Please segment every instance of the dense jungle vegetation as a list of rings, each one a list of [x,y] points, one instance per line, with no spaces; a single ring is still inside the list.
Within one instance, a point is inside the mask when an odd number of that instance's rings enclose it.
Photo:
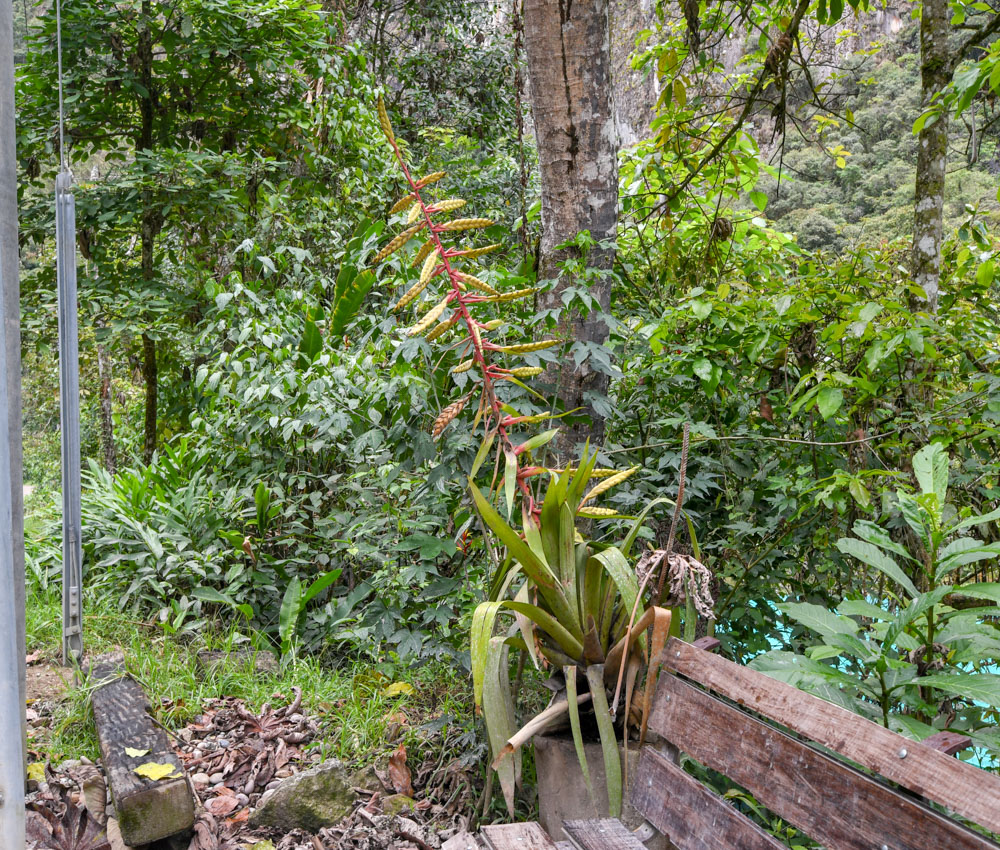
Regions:
[[[62,7],[67,152],[76,180],[86,623],[97,641],[170,647],[269,645],[311,677],[408,679],[432,704],[441,695],[483,782],[488,740],[473,713],[469,633],[476,604],[495,597],[504,544],[470,492],[469,478],[515,528],[547,491],[528,466],[572,467],[589,439],[598,467],[635,472],[602,494],[581,528],[598,544],[619,542],[646,508],[634,554],[671,547],[708,568],[710,612],[683,591],[671,599],[676,630],[721,638],[724,652],[919,739],[946,728],[973,736],[964,757],[992,769],[999,754],[1000,379],[997,295],[1000,52],[990,3],[952,3],[951,49],[963,58],[934,101],[922,89],[919,7],[901,6],[896,31],[864,36],[849,54],[836,47],[877,9],[819,3],[655,4],[643,29],[628,33],[627,72],[651,93],[638,120],[640,143],[619,149],[609,234],[581,231],[547,242],[546,141],[532,120],[531,53],[515,3],[235,0],[115,3],[73,0]],[[54,14],[46,3],[15,7],[22,47],[16,80],[21,216],[26,536],[32,645],[51,645],[59,610],[60,531],[59,414],[52,183],[59,164]],[[512,379],[495,381],[496,420],[479,397],[485,368],[458,324],[430,341],[406,331],[448,291],[435,279],[415,315],[392,307],[423,275],[411,249],[374,262],[410,211],[389,212],[408,187],[379,121],[379,96],[413,174],[448,173],[422,188],[428,204],[464,198],[462,216],[489,219],[467,244],[502,246],[464,268],[493,293],[538,289],[519,301],[488,297],[479,309]],[[944,126],[946,177],[934,293],[913,250],[918,147]],[[54,745],[65,753],[94,743],[67,725]],[[554,386],[570,371],[585,377],[576,402]],[[507,448],[484,431],[504,420],[519,432]],[[719,51],[735,43],[740,56],[727,67]],[[530,465],[512,453],[532,437]],[[375,733],[356,747],[379,748]]]

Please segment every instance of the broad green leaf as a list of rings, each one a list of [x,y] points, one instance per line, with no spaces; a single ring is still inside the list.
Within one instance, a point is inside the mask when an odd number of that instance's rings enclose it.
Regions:
[[[919,563],[903,546],[892,540],[889,534],[879,526],[867,520],[859,520],[853,525],[852,530],[857,537],[867,542],[898,555],[914,563]]]
[[[825,637],[833,635],[853,635],[857,629],[857,624],[848,618],[839,616],[822,606],[810,603],[802,603],[786,602],[778,605],[779,609],[801,624]]]
[[[371,270],[366,269],[354,276],[350,276],[350,280],[346,283],[341,291],[340,277],[338,277],[338,291],[332,314],[330,328],[330,335],[335,339],[340,339],[344,334],[349,324],[353,320],[366,296],[375,282],[375,275]]]
[[[912,461],[914,474],[923,493],[934,493],[937,497],[940,505],[944,505],[946,497],[948,481],[948,455],[943,445],[939,443],[934,443],[926,445],[914,455]]]
[[[953,541],[940,552],[934,579],[939,580],[958,567],[986,560],[994,560],[1000,557],[1000,543],[986,544],[975,538],[961,537]]]
[[[538,434],[524,442],[523,448],[528,451],[532,451],[547,444],[558,434],[560,429],[554,428]]]
[[[860,616],[875,620],[888,620],[892,617],[889,612],[869,602],[862,600],[844,600],[837,604],[837,609],[840,614],[851,616]]]
[[[503,600],[480,603],[474,610],[470,631],[470,657],[474,691],[474,702],[477,707],[481,707],[483,700],[483,689],[490,645],[493,635],[494,624],[497,614],[503,605]]]
[[[553,616],[536,605],[514,601],[506,601],[502,603],[503,607],[522,614],[531,620],[539,629],[553,640],[565,654],[574,659],[582,659],[583,653],[583,644],[574,635]]]
[[[987,704],[995,708],[1000,708],[1000,675],[987,673],[938,673],[915,678],[914,683],[939,689],[953,695]]]
[[[837,548],[843,553],[856,558],[866,564],[877,569],[898,583],[906,592],[911,599],[919,595],[911,579],[905,574],[895,561],[878,547],[865,541],[854,538],[840,538],[837,542]]]
[[[487,457],[496,437],[496,430],[491,430],[484,438],[476,455],[469,474],[470,480],[473,480]]]
[[[844,397],[843,389],[827,386],[823,386],[817,394],[817,408],[820,414],[824,419],[828,419],[836,413],[842,405]]]
[[[310,362],[314,361],[322,349],[323,346],[322,335],[317,325],[311,318],[307,318],[305,322],[303,331],[299,346],[300,353]]]

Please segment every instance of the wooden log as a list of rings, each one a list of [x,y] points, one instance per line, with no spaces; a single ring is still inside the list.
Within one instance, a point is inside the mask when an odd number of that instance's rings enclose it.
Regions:
[[[548,835],[537,822],[483,826],[481,832],[490,850],[557,850],[556,845]]]
[[[764,806],[831,850],[996,850],[999,845],[864,774],[671,675],[661,677],[650,726],[707,767],[719,771],[750,792]]]
[[[172,749],[163,731],[155,726],[148,712],[148,701],[140,685],[123,671],[122,666],[114,661],[107,661],[93,666],[90,682],[97,685],[91,697],[99,744],[123,839],[128,846],[139,846],[190,830],[194,822],[194,804],[190,787],[179,759]],[[172,765],[177,778],[147,779],[135,773],[135,768],[150,762]],[[126,754],[126,747],[144,754],[133,757]]]
[[[742,850],[784,850],[785,846],[667,758],[647,747],[643,753],[636,779],[631,790],[631,802],[652,825],[669,838],[677,850],[718,850],[722,848],[738,848]]]
[[[929,800],[938,803],[996,833],[1000,833],[1000,777],[951,757],[946,753],[905,738],[841,707],[725,659],[700,650],[677,639],[671,639],[662,656],[667,667],[719,694],[764,716]]]
[[[646,850],[645,846],[620,820],[613,818],[573,820],[564,821],[563,828],[571,845],[578,850]]]

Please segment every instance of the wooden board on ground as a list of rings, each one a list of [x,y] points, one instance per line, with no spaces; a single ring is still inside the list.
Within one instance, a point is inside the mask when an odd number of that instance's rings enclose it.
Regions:
[[[572,846],[578,850],[645,850],[645,845],[628,830],[622,822],[613,818],[584,820],[568,820],[564,822],[563,828]]]
[[[480,831],[490,850],[557,850],[557,846],[537,822],[521,823],[484,826]]]
[[[674,638],[668,644],[663,656],[667,667],[721,695],[762,715],[878,774],[969,819],[995,833],[1000,833],[1000,777],[960,761],[937,749],[909,740],[845,709]]]
[[[643,753],[636,779],[631,790],[631,803],[651,824],[668,837],[678,850],[722,850],[727,847],[743,850],[783,850],[785,846],[668,759],[647,747]]]
[[[926,850],[931,847],[952,850],[998,850],[996,844],[919,803],[758,720],[672,675],[662,675],[649,728],[675,743],[696,760],[724,774],[751,793],[758,802],[831,850]]]
[[[148,701],[140,685],[125,673],[119,660],[107,660],[93,665],[89,682],[95,689],[91,697],[101,754],[124,841],[128,846],[140,846],[189,830],[194,822],[194,801],[182,765],[170,746],[165,733],[154,724],[148,713]],[[172,766],[171,778],[149,779],[136,774],[134,769],[149,763]],[[126,748],[141,755],[128,755]]]

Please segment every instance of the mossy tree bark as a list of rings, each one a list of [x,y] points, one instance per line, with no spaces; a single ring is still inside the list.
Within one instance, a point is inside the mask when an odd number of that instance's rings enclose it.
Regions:
[[[523,13],[524,39],[539,160],[542,198],[542,229],[538,273],[540,281],[559,278],[560,264],[580,252],[558,247],[586,230],[597,244],[587,254],[587,266],[596,273],[587,275],[587,287],[598,308],[586,316],[574,306],[560,313],[560,330],[566,337],[583,344],[603,344],[609,333],[602,314],[609,310],[611,293],[610,271],[616,255],[613,245],[617,224],[617,140],[612,103],[610,42],[607,0],[524,0]],[[606,393],[608,377],[585,360],[580,365],[571,357],[546,372],[563,410],[582,408],[590,415],[564,427],[554,448],[563,459],[574,454],[577,445],[587,439],[599,442],[603,436],[603,419],[592,406],[593,395]],[[566,289],[582,283],[566,273],[538,301],[542,310],[561,310]]]

